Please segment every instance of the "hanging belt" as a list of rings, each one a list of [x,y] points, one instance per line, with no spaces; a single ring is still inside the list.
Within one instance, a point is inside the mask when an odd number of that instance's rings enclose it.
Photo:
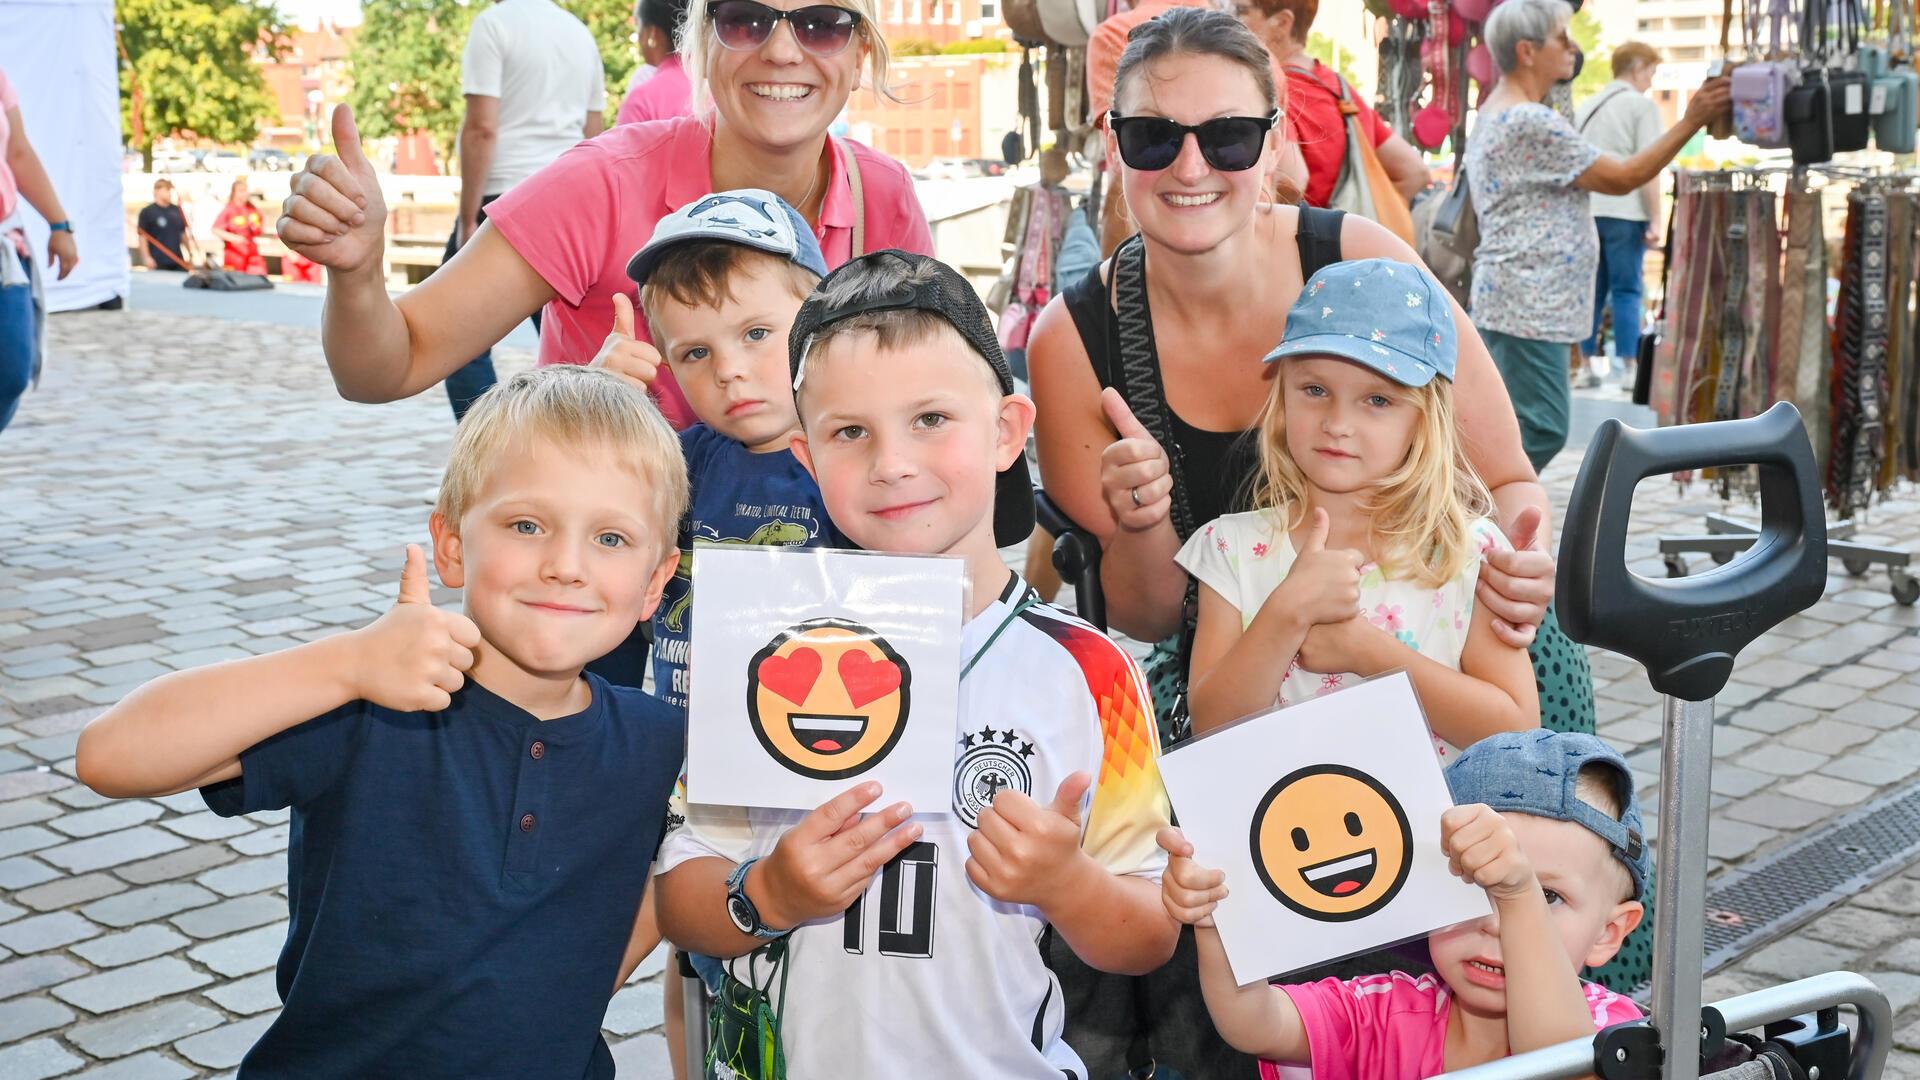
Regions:
[[[1853,380],[1855,411],[1853,421],[1851,470],[1847,480],[1848,511],[1864,511],[1878,483],[1880,457],[1883,447],[1884,380],[1886,373],[1887,324],[1888,317],[1887,284],[1888,210],[1885,194],[1869,193],[1864,196],[1860,262],[1862,307],[1861,348]]]
[[[1747,341],[1745,305],[1748,275],[1748,225],[1749,191],[1741,190],[1728,192],[1725,237],[1726,282],[1721,303],[1719,335],[1720,350],[1712,419],[1717,421],[1738,419],[1738,397],[1741,369]]]

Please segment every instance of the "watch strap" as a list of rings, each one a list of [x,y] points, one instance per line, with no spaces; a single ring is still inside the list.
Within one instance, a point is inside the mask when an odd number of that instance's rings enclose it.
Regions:
[[[70,234],[74,231],[70,220],[65,220],[49,224],[50,231],[57,232],[66,232]]]
[[[756,856],[740,863],[727,880],[727,900],[731,914],[731,908],[737,902],[743,910],[749,924],[745,931],[762,940],[773,940],[784,936],[791,931],[771,929],[764,923],[758,910],[745,892],[745,881],[750,868],[760,859]]]

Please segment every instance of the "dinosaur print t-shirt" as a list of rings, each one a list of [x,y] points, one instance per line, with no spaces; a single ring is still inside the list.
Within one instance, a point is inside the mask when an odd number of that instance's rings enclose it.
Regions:
[[[740,443],[698,423],[680,433],[690,481],[689,511],[679,530],[680,565],[666,587],[654,618],[653,665],[656,695],[682,711],[687,707],[688,655],[692,624],[692,552],[695,542],[765,546],[840,546],[841,541],[828,519],[817,484],[789,450],[756,454]]]

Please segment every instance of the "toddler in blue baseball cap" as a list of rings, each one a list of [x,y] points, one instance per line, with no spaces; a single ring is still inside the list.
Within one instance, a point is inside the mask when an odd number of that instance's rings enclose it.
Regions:
[[[1194,864],[1192,847],[1176,829],[1162,829],[1161,844],[1169,853],[1162,898],[1174,917],[1196,926],[1202,987],[1218,1031],[1236,1048],[1262,1059],[1262,1077],[1278,1077],[1274,1063],[1310,1064],[1315,1080],[1366,1080],[1437,1075],[1574,1039],[1641,1015],[1632,1001],[1578,978],[1579,968],[1607,963],[1642,919],[1646,856],[1631,772],[1619,754],[1594,736],[1536,731],[1492,735],[1459,754],[1446,772],[1457,805],[1441,815],[1441,846],[1455,874],[1487,891],[1493,914],[1428,935],[1434,973],[1416,976],[1401,972],[1299,984],[1236,986],[1212,922],[1212,910],[1225,895],[1224,874]]]
[[[1193,534],[1176,558],[1198,581],[1199,601],[1189,680],[1192,724],[1197,734],[1253,713],[1331,693],[1362,678],[1407,669],[1427,712],[1437,752],[1444,758],[1492,733],[1538,728],[1540,704],[1527,651],[1507,645],[1493,632],[1493,613],[1474,602],[1484,553],[1509,545],[1490,515],[1491,497],[1463,454],[1451,387],[1458,343],[1447,293],[1423,267],[1378,258],[1333,263],[1312,276],[1289,314],[1283,341],[1267,355],[1273,382],[1258,428],[1259,475],[1249,511],[1221,516]]]

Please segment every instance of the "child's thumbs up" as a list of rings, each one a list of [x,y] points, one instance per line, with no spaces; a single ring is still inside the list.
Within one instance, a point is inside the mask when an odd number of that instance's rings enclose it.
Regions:
[[[1301,550],[1302,555],[1324,550],[1330,530],[1330,520],[1325,508],[1315,507],[1313,512],[1308,536]]]
[[[631,297],[618,292],[613,295],[614,322],[600,352],[589,366],[601,367],[634,383],[644,389],[648,388],[657,376],[662,357],[654,346],[637,338],[635,313]]]
[[[402,604],[431,604],[430,586],[427,576],[423,551],[419,545],[409,544],[406,549],[405,562],[401,577],[398,602]]]

